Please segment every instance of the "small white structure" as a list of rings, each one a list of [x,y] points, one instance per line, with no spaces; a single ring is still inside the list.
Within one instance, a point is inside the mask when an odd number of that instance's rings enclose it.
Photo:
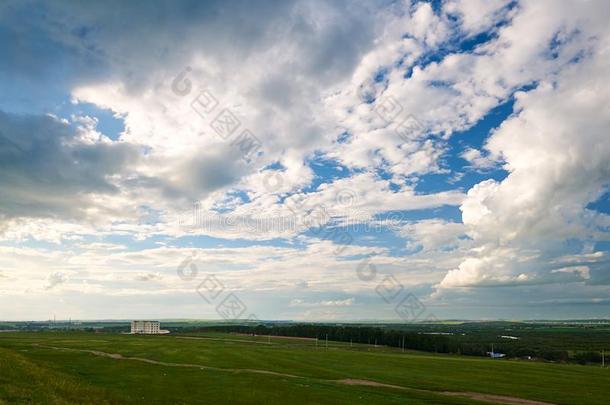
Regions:
[[[518,340],[521,338],[517,337],[508,335],[503,335],[501,336],[498,337],[505,339]]]
[[[169,333],[169,331],[160,329],[160,321],[144,320],[131,320],[131,334],[162,334]]]

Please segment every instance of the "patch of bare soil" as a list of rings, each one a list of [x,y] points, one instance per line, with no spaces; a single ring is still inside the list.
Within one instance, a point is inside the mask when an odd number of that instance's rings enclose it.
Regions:
[[[336,380],[337,383],[349,385],[358,385],[390,388],[397,389],[422,391],[450,396],[468,397],[468,398],[486,402],[509,405],[554,405],[550,403],[520,398],[500,395],[487,394],[474,392],[455,392],[445,391],[441,392],[429,390],[418,389],[382,383],[370,380],[354,379],[345,379],[341,380]]]
[[[457,396],[466,397],[477,400],[495,403],[510,405],[553,405],[553,404],[546,402],[537,401],[514,397],[499,395],[488,394],[473,392],[442,392],[442,394],[452,396]]]
[[[336,383],[347,385],[357,385],[377,387],[381,387],[399,389],[403,390],[412,389],[410,388],[395,385],[382,383],[374,381],[369,380],[355,379],[343,379],[341,380],[335,380]]]

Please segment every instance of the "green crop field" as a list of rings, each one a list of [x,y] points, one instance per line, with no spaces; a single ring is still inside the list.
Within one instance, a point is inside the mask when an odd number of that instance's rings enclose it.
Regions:
[[[558,404],[607,404],[610,396],[610,369],[582,365],[502,360],[401,351],[393,348],[330,342],[305,339],[254,337],[235,334],[205,333],[188,335],[136,336],[110,333],[62,332],[10,332],[0,334],[0,403],[69,404],[155,403],[162,404],[211,403],[252,403],[339,404],[346,403],[391,404],[445,404],[502,403],[525,404],[541,401]],[[516,398],[532,400],[520,402]]]

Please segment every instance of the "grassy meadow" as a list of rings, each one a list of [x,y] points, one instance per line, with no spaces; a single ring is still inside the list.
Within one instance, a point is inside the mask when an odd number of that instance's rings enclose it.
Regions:
[[[598,366],[503,360],[403,351],[393,348],[330,342],[302,339],[256,336],[209,332],[184,335],[136,336],[112,333],[70,332],[0,332],[0,403],[97,404],[147,403],[164,404],[210,403],[321,404],[373,403],[378,404],[444,404],[529,403],[470,394],[490,394],[558,404],[607,404],[610,396],[610,370]]]

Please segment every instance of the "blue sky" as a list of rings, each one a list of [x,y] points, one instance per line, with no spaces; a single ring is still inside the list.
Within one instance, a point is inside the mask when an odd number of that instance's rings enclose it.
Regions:
[[[608,10],[601,0],[577,6],[568,1],[539,2],[456,0],[439,1],[293,2],[190,2],[116,3],[110,6],[8,1],[0,7],[0,133],[0,305],[5,309],[0,319],[94,318],[220,318],[219,304],[225,296],[238,297],[242,310],[234,318],[325,320],[378,320],[573,318],[609,316],[610,151],[607,73],[610,69]],[[407,318],[398,308],[411,293],[425,310]],[[210,279],[223,286],[217,301],[205,298]]]

